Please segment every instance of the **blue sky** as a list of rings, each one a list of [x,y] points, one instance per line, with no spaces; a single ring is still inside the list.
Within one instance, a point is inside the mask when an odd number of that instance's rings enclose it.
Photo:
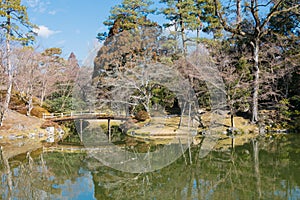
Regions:
[[[63,49],[63,57],[67,58],[71,52],[74,52],[78,59],[83,63],[89,53],[97,42],[95,38],[98,32],[106,31],[108,29],[103,25],[103,21],[107,19],[110,10],[112,6],[119,4],[122,0],[88,0],[84,1],[80,0],[23,0],[22,4],[27,6],[28,10],[28,14],[31,22],[39,26],[38,36],[35,45],[41,50],[51,47],[59,47]]]

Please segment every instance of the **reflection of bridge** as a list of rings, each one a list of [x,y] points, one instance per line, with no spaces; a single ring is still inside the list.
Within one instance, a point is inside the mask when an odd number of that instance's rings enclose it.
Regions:
[[[89,112],[84,112],[80,111],[82,112],[77,112],[59,113],[43,114],[43,119],[44,119],[55,122],[60,122],[73,121],[78,120],[80,123],[79,131],[80,135],[80,139],[82,140],[83,125],[83,120],[107,120],[108,132],[109,137],[109,141],[111,141],[111,126],[110,121],[113,120],[122,120],[120,121],[126,120],[131,118],[129,117],[128,117],[117,115],[113,115],[105,113]]]

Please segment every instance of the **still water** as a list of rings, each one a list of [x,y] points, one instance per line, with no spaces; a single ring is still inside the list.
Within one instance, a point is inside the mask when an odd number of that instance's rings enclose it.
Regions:
[[[186,162],[189,158],[188,153],[170,165],[160,170],[154,172],[135,174],[121,172],[102,165],[99,161],[88,155],[76,153],[46,153],[21,157],[9,161],[11,172],[10,178],[5,175],[7,171],[1,162],[1,199],[101,199],[105,200],[110,199],[151,199],[155,200],[182,199],[287,199],[300,199],[300,134],[257,139],[241,146],[237,146],[233,150],[213,151],[203,158],[199,158],[199,148],[195,147],[192,150],[192,164]]]

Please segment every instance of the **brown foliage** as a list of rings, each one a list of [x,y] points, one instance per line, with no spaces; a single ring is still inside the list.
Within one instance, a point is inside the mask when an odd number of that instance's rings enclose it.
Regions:
[[[46,110],[46,109],[39,106],[35,106],[31,111],[31,116],[35,116],[36,117],[41,118],[43,117],[43,113],[48,114],[50,113]]]
[[[48,127],[52,127],[51,126],[53,127],[58,128],[60,127],[57,123],[50,121],[45,121],[41,126],[40,128],[45,129]]]
[[[135,115],[135,119],[137,119],[139,121],[145,121],[151,117],[149,115],[146,111],[142,110],[140,111]]]

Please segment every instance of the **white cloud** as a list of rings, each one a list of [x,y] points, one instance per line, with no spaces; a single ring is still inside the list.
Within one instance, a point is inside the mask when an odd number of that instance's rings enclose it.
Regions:
[[[49,11],[48,14],[52,15],[56,15],[57,11],[55,10],[51,10],[53,11]]]
[[[33,12],[45,13],[45,12],[47,9],[48,5],[50,5],[50,2],[49,1],[41,0],[26,0],[25,3],[26,4],[31,8],[35,11]]]
[[[29,6],[32,7],[36,7],[39,3],[41,1],[37,0],[28,0],[26,1]]]
[[[62,41],[58,41],[55,46],[61,46],[65,44],[66,42],[66,40],[60,40]]]
[[[33,30],[34,32],[38,34],[38,36],[42,37],[43,38],[47,38],[53,35],[61,32],[62,31],[58,31],[50,30],[47,26],[41,25],[39,27]]]

